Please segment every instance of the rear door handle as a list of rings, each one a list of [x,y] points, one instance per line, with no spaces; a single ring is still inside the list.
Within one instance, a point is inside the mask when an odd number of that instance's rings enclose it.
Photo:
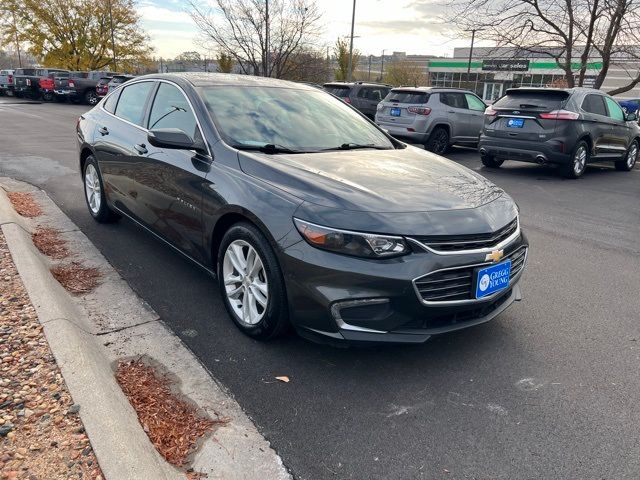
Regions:
[[[109,132],[108,128],[103,126],[99,129],[99,133],[104,136],[109,134]]]
[[[142,155],[148,153],[148,151],[145,144],[138,144],[134,146],[134,148],[138,153]]]

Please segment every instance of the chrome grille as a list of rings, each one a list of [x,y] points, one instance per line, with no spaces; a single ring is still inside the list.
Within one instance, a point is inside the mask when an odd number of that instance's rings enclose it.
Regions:
[[[439,271],[429,274],[414,281],[414,284],[419,295],[425,302],[433,303],[457,301],[474,300],[473,283],[474,270],[479,267],[491,265],[491,263],[477,265],[463,266]],[[525,265],[527,248],[523,246],[516,250],[504,258],[512,261],[511,267],[510,281],[516,278],[522,271]]]
[[[454,252],[466,250],[474,250],[486,248],[491,248],[506,240],[518,230],[518,219],[516,218],[505,226],[495,232],[483,234],[448,236],[420,236],[412,238],[432,250],[443,252]]]

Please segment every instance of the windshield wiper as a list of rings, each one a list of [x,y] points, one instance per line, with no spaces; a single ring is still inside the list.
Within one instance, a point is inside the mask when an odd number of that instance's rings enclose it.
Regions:
[[[269,154],[286,153],[308,153],[304,151],[292,149],[282,145],[276,144],[253,145],[241,144],[236,144],[231,147],[241,150],[253,150],[258,151]]]
[[[348,143],[344,143],[338,147],[334,147],[322,149],[322,151],[343,150],[368,149],[387,150],[393,149],[393,147],[382,146],[373,144],[366,144]]]

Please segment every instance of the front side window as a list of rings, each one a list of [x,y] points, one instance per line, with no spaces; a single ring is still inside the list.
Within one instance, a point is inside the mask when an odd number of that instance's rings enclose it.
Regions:
[[[153,82],[140,82],[124,87],[120,95],[115,112],[115,115],[136,125],[142,126],[143,120],[144,109],[148,95],[153,85]]]
[[[477,97],[475,95],[469,94],[465,94],[466,99],[469,109],[477,111],[483,111],[486,109],[486,105]]]
[[[182,92],[176,86],[166,83],[161,83],[156,94],[150,115],[148,126],[149,130],[164,128],[178,128],[194,138],[196,133],[196,118],[187,100]]]
[[[234,86],[228,85],[205,87],[201,89],[202,96],[218,130],[228,144],[247,148],[271,145],[296,151],[314,151],[339,148],[350,145],[369,146],[376,148],[393,149],[394,145],[384,133],[338,99],[324,92],[287,88],[255,86]]]
[[[609,114],[608,116],[613,119],[619,121],[624,121],[625,117],[624,113],[622,109],[615,100],[605,96],[605,101],[606,101]]]

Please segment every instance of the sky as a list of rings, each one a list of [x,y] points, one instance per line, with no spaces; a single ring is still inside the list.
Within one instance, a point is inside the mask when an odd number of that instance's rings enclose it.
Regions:
[[[356,15],[354,47],[364,55],[381,55],[383,48],[386,54],[396,51],[403,51],[409,54],[429,54],[447,56],[452,56],[454,47],[469,46],[470,38],[453,38],[447,31],[445,24],[439,22],[437,17],[442,8],[443,0],[356,0]],[[138,10],[143,26],[149,34],[156,51],[156,56],[167,58],[171,58],[185,51],[197,51],[204,55],[214,55],[199,45],[198,31],[186,11],[188,4],[186,0],[138,0]],[[323,35],[319,42],[319,49],[334,44],[336,39],[341,36],[349,36],[353,3],[349,0],[316,0],[322,13]]]

